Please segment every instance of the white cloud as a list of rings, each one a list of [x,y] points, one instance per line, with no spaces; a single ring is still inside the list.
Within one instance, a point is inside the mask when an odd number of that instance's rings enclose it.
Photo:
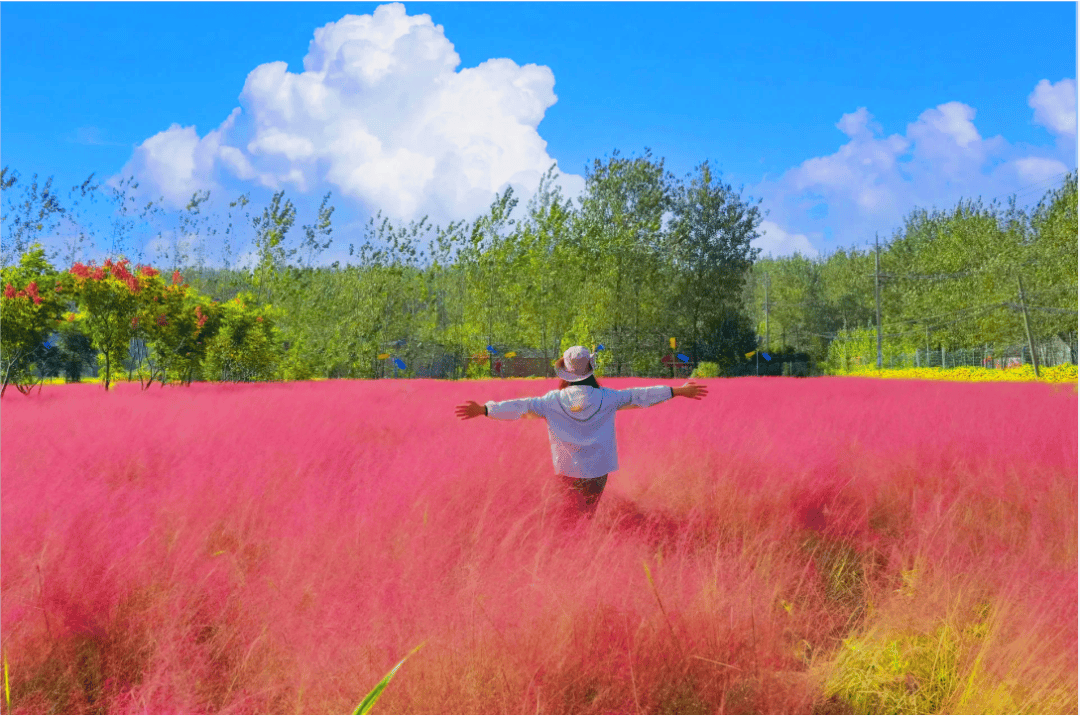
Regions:
[[[986,204],[1036,182],[1048,182],[1047,187],[1076,165],[1074,142],[1060,141],[1053,147],[1013,146],[1001,136],[984,138],[975,126],[976,109],[955,100],[921,112],[903,133],[887,135],[864,106],[842,116],[835,126],[849,138],[835,153],[806,160],[773,180],[766,179],[752,189],[754,194],[762,197],[776,228],[765,232],[762,248],[793,252],[799,241],[808,242],[831,236],[829,249],[872,241],[875,233],[887,236],[902,225],[903,219],[914,207],[944,209],[955,205],[961,198],[983,198]],[[1063,135],[1076,134],[1075,80],[1064,80],[1053,86],[1044,80],[1037,86],[1028,101],[1036,110],[1036,119]]]
[[[818,252],[811,243],[808,237],[802,234],[793,234],[787,232],[774,222],[769,220],[763,220],[757,229],[761,235],[751,242],[751,246],[762,250],[761,255],[778,257],[798,253],[808,257],[816,257]]]
[[[496,194],[511,185],[525,204],[544,172],[554,163],[537,128],[547,109],[557,101],[551,69],[531,64],[520,66],[509,59],[495,59],[456,72],[460,59],[441,27],[433,24],[429,15],[408,16],[402,4],[381,5],[370,15],[349,15],[315,30],[300,74],[289,72],[285,62],[269,62],[250,71],[240,94],[240,104],[219,128],[199,139],[194,128],[175,125],[143,142],[123,171],[158,189],[176,207],[186,201],[194,190],[216,187],[224,180],[251,182],[275,190],[289,186],[303,193],[328,186],[371,211],[378,209],[393,217],[407,220],[427,214],[434,220],[471,219],[486,209]],[[560,174],[565,195],[576,196],[585,186],[581,176]]]
[[[1068,171],[1068,167],[1063,162],[1053,159],[1038,157],[1026,157],[1018,159],[1014,162],[1019,178],[1026,183],[1036,183],[1045,182],[1059,177]]]
[[[1047,128],[1055,134],[1073,136],[1077,136],[1077,87],[1075,79],[1064,79],[1052,85],[1047,79],[1042,79],[1028,98],[1028,105],[1034,109],[1034,122]]]

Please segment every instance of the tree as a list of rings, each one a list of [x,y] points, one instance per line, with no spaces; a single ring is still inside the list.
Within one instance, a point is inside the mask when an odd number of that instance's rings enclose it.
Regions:
[[[159,295],[160,279],[156,271],[148,266],[136,267],[135,273],[129,272],[127,258],[117,262],[108,259],[101,265],[76,263],[70,270],[79,311],[75,319],[83,332],[98,350],[104,359],[104,388],[108,390],[115,372],[128,356],[132,341],[144,338],[150,321],[155,319],[152,306]]]
[[[683,319],[693,362],[703,359],[714,360],[716,355],[702,356],[706,323],[714,326],[713,336],[738,334],[730,330],[718,332],[715,327],[726,324],[739,325],[739,321],[731,319],[740,311],[739,298],[751,267],[760,250],[752,247],[751,242],[759,236],[756,230],[762,218],[757,207],[748,205],[737,192],[714,177],[707,160],[697,167],[697,175],[688,177],[690,183],[679,186],[673,206],[673,216],[668,234],[667,250],[679,278],[672,306]],[[710,341],[712,350],[719,351],[714,341]]]
[[[559,340],[570,327],[571,317],[565,308],[571,303],[574,288],[584,280],[586,264],[569,250],[569,241],[575,218],[571,200],[563,199],[560,187],[554,181],[554,164],[541,180],[537,192],[530,201],[527,218],[521,229],[516,269],[512,272],[517,279],[506,292],[516,307],[522,327],[520,334],[522,345],[540,347],[546,361],[555,361]]]
[[[182,384],[190,384],[201,372],[209,343],[218,332],[221,321],[221,306],[208,297],[200,294],[185,283],[178,272],[174,272],[171,283],[160,290],[155,296],[146,321],[145,343],[148,349],[145,359],[149,367],[149,374],[143,382],[144,388],[156,379],[164,385],[171,374]]]
[[[611,358],[616,376],[643,359],[652,363],[658,357],[660,336],[667,332],[662,322],[665,318],[656,309],[665,303],[662,219],[672,202],[671,175],[665,172],[662,159],[655,161],[647,148],[643,156],[632,159],[622,158],[616,150],[606,162],[596,160],[586,178],[586,186],[568,248],[571,255],[585,267],[582,298],[568,306],[575,314],[587,311],[589,323],[597,334],[610,336],[605,344],[611,351]]]
[[[46,342],[66,309],[70,286],[46,260],[44,248],[39,244],[34,244],[21,256],[19,266],[0,268],[0,281],[3,285],[3,292],[0,296],[0,368],[3,372],[0,396],[9,384],[14,384],[20,392],[27,393],[33,380],[31,369],[34,361],[45,357]]]
[[[290,199],[282,206],[281,201],[285,194],[283,190],[274,194],[271,203],[253,223],[256,234],[254,243],[257,253],[257,263],[252,274],[252,281],[257,291],[256,295],[260,300],[271,302],[273,295],[273,286],[279,274],[284,268],[288,259],[295,253],[296,249],[286,249],[284,241],[295,220],[296,210]]]
[[[34,174],[29,185],[23,183],[21,199],[16,200],[12,193],[13,187],[18,183],[19,175],[5,166],[0,172],[0,190],[3,194],[4,212],[0,219],[7,229],[3,242],[4,249],[0,254],[0,266],[7,267],[14,263],[15,259],[26,254],[30,246],[44,233],[48,233],[65,213],[65,209],[59,204],[57,194],[52,189],[52,176],[39,188],[37,174]]]
[[[204,376],[210,380],[242,382],[271,380],[274,376],[281,355],[280,345],[271,310],[267,307],[258,305],[253,294],[244,292],[232,300],[220,305],[220,322],[217,332],[209,341],[204,362]]]
[[[305,235],[304,249],[306,256],[306,267],[311,268],[320,253],[324,250],[328,249],[332,242],[331,236],[332,232],[331,217],[336,207],[328,206],[331,193],[327,192],[321,202],[316,222],[311,225],[305,225],[303,228]],[[325,244],[320,240],[325,239]]]

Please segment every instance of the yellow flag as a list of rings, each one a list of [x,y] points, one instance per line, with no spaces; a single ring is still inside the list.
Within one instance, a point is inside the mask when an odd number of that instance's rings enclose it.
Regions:
[[[671,349],[674,350],[676,349],[676,339],[675,337],[671,337],[669,342],[670,344]]]
[[[386,353],[385,353],[377,355],[379,356],[376,357],[381,360],[386,359],[390,357],[390,355]]]
[[[756,351],[752,351],[746,354],[745,355],[747,359],[748,359],[755,355]]]
[[[514,357],[516,356],[516,352],[512,351],[510,352],[505,353],[505,357],[510,358]]]

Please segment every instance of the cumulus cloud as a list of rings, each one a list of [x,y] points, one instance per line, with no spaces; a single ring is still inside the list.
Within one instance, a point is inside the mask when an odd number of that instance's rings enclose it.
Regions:
[[[1028,105],[1034,109],[1034,121],[1056,134],[1075,137],[1077,133],[1077,87],[1075,79],[1064,79],[1052,85],[1047,79],[1042,79],[1028,98]]]
[[[797,253],[809,257],[815,257],[819,254],[806,235],[789,233],[784,230],[775,222],[768,220],[763,220],[758,228],[760,236],[751,242],[751,247],[761,249],[761,255],[778,257]]]
[[[496,194],[511,186],[526,200],[553,162],[536,127],[556,100],[551,69],[533,64],[521,66],[509,59],[494,59],[457,71],[460,59],[444,32],[428,15],[408,16],[402,4],[379,5],[371,15],[349,15],[315,30],[300,74],[289,72],[285,61],[262,64],[250,72],[240,93],[240,104],[218,128],[199,138],[194,128],[175,125],[141,143],[121,174],[132,174],[156,188],[175,206],[185,202],[195,190],[216,188],[224,180],[248,181],[273,190],[289,187],[303,193],[328,186],[371,211],[378,209],[395,218],[412,219],[426,214],[437,220],[472,218],[486,209]],[[576,196],[585,187],[582,176],[559,174],[566,195]]]
[[[900,133],[887,135],[865,106],[842,115],[835,126],[849,139],[833,154],[808,159],[774,179],[767,179],[753,188],[774,222],[762,244],[792,253],[800,242],[831,243],[820,250],[872,242],[875,232],[886,237],[901,226],[903,219],[914,207],[946,209],[961,199],[981,197],[987,202],[1041,182],[1041,189],[1050,189],[1066,172],[1076,167],[1075,146],[1063,141],[1053,148],[1012,145],[1000,136],[983,138],[976,125],[976,108],[954,100],[925,110]],[[1062,136],[1076,138],[1075,80],[1065,80],[1053,85],[1043,79],[1029,98],[1037,121]]]

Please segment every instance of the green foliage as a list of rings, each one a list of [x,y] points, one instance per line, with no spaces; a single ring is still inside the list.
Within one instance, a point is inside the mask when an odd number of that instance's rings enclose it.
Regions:
[[[150,373],[145,382],[146,386],[156,378],[163,383],[172,378],[189,385],[200,374],[210,341],[216,336],[221,324],[222,311],[217,303],[193,290],[188,284],[183,283],[178,273],[174,273],[174,279],[170,285],[161,287],[160,293],[153,297],[146,322],[146,341],[151,350],[148,359]]]
[[[280,203],[285,194],[284,190],[274,193],[270,205],[252,222],[256,232],[255,247],[257,254],[257,264],[252,275],[252,282],[261,300],[268,301],[273,298],[273,288],[279,274],[284,268],[288,259],[295,253],[295,249],[287,249],[284,241],[296,218],[296,210],[290,199],[286,200],[284,206]]]
[[[60,320],[71,294],[71,282],[61,277],[45,258],[44,248],[36,244],[20,257],[19,266],[0,268],[0,282],[3,286],[3,293],[0,297],[0,321],[4,329],[0,332],[0,368],[3,372],[1,395],[11,383],[25,393],[33,379],[31,371],[34,361],[45,357],[45,342]]]
[[[875,362],[874,252],[854,249],[815,259],[799,256],[759,259],[751,246],[761,219],[758,209],[716,178],[706,161],[681,184],[646,150],[644,157],[611,156],[593,163],[579,203],[564,198],[551,167],[519,221],[514,193],[506,190],[477,220],[433,228],[423,219],[399,226],[378,214],[367,223],[357,265],[314,267],[333,234],[328,193],[296,248],[286,243],[297,212],[281,191],[253,221],[256,265],[252,272],[204,266],[205,239],[217,231],[202,209],[209,195],[196,192],[183,212],[169,259],[175,264],[197,261],[186,269],[191,285],[140,276],[129,286],[125,261],[106,265],[100,278],[80,278],[78,320],[70,327],[100,350],[107,385],[120,364],[143,380],[256,379],[371,378],[386,374],[383,351],[405,360],[411,373],[451,356],[457,377],[489,375],[489,368],[465,360],[489,344],[504,350],[536,349],[552,362],[568,345],[607,346],[598,359],[600,375],[659,375],[670,335],[695,363],[715,363],[722,376],[747,372],[746,352],[785,346],[835,370]],[[1017,345],[1025,340],[1017,286],[1022,279],[1035,339],[1057,334],[1068,340],[1076,329],[1076,174],[1072,174],[1030,213],[965,200],[949,211],[913,211],[896,234],[880,244],[883,351],[888,362],[921,348]],[[3,368],[26,385],[36,372],[80,374],[86,363],[73,343],[40,350],[55,309],[5,298]],[[19,214],[20,242],[51,225],[47,219],[66,215],[49,187],[30,186],[22,204],[11,199],[17,177],[4,171],[5,209]],[[138,218],[128,181],[114,190],[113,250],[122,249]],[[233,213],[251,219],[246,195],[232,202],[222,241],[226,263],[234,250]],[[267,304],[264,327],[229,302],[246,293],[245,305]],[[89,180],[72,191],[87,196],[97,189]],[[12,284],[15,295],[30,283],[25,276]],[[245,341],[259,356],[241,358]],[[158,212],[150,202],[140,216]]]
[[[691,374],[690,378],[712,378],[719,377],[721,374],[719,364],[712,362],[699,362]]]
[[[762,218],[757,206],[748,206],[734,190],[714,177],[708,162],[703,162],[687,185],[679,186],[666,246],[677,269],[671,306],[675,309],[677,332],[687,337],[687,349],[692,360],[717,357],[731,342],[726,338],[716,341],[715,329],[716,317],[730,315],[740,311],[739,299],[747,274],[761,250],[750,247]],[[706,332],[713,332],[714,345],[706,346]]]
[[[863,368],[877,367],[877,334],[875,329],[858,329],[839,333],[838,337],[830,343],[824,367],[828,370],[846,372]],[[911,336],[904,340],[883,341],[882,348],[883,364],[898,367],[914,367],[914,361],[912,357],[918,347],[917,336]]]
[[[586,313],[595,335],[611,351],[612,375],[619,375],[638,358],[647,355],[656,360],[655,346],[659,334],[669,335],[677,310],[673,305],[671,258],[666,252],[662,218],[673,202],[672,178],[664,169],[663,160],[654,160],[647,149],[643,157],[623,158],[616,151],[604,162],[596,160],[586,178],[586,187],[567,248],[577,269],[562,276],[572,291],[565,302],[557,305],[579,322]]]
[[[87,336],[82,333],[73,321],[62,320],[50,338],[51,347],[47,351],[44,359],[38,362],[38,369],[41,375],[47,377],[61,376],[69,383],[79,382],[84,375],[92,374],[97,368],[97,352]]]
[[[274,323],[275,311],[269,306],[259,306],[252,293],[243,293],[229,301],[218,305],[219,321],[215,334],[208,340],[203,365],[203,375],[207,380],[243,382],[271,380],[274,376],[281,357],[281,349]]]
[[[33,175],[29,183],[21,182],[21,197],[15,199],[14,188],[19,182],[19,174],[4,167],[0,172],[0,191],[4,203],[2,219],[6,232],[2,243],[3,249],[0,253],[0,265],[6,268],[12,265],[15,258],[33,250],[36,241],[55,227],[58,219],[66,213],[58,201],[57,194],[52,187],[53,177],[49,178],[44,185],[39,187],[37,174]]]
[[[132,341],[144,339],[151,330],[157,315],[155,308],[160,299],[164,285],[157,271],[148,267],[137,267],[134,273],[129,270],[126,258],[116,262],[107,259],[102,266],[77,264],[69,270],[79,311],[75,319],[80,329],[98,350],[104,362],[104,386],[107,391],[116,372],[127,358]]]

